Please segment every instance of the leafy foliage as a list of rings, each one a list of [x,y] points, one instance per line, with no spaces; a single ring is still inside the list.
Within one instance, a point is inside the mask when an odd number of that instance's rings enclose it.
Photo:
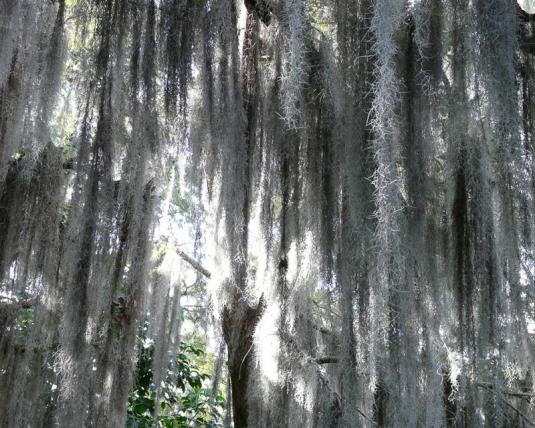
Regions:
[[[212,387],[206,385],[211,376],[201,365],[206,356],[203,346],[193,342],[189,343],[182,342],[174,366],[168,370],[166,379],[162,382],[160,399],[158,401],[152,374],[153,346],[145,346],[141,348],[136,373],[134,387],[129,397],[127,428],[147,428],[155,426],[162,426],[168,428],[197,427],[207,427],[211,428],[220,427],[221,413],[225,403],[225,397],[218,391],[212,403]],[[154,412],[156,404],[160,407],[158,412]]]

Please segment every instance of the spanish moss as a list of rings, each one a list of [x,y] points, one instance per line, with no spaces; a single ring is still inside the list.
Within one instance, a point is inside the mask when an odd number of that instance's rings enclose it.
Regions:
[[[535,105],[535,6],[529,0],[50,0],[0,0],[0,427],[147,427],[151,426],[298,427],[535,427],[534,389],[535,337]]]

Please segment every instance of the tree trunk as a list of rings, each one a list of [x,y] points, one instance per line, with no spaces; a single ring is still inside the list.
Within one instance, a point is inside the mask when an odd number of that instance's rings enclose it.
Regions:
[[[251,306],[246,299],[246,293],[248,278],[248,228],[250,216],[251,166],[253,159],[257,120],[258,90],[258,49],[259,23],[256,10],[252,9],[248,7],[242,55],[242,85],[243,105],[246,117],[245,132],[243,137],[244,151],[246,155],[245,161],[241,166],[244,181],[239,195],[242,204],[240,224],[235,237],[238,244],[238,254],[237,261],[233,259],[233,269],[234,293],[231,304],[226,306],[223,311],[223,332],[228,350],[228,367],[231,386],[232,404],[235,428],[242,428],[250,426],[248,399],[248,389],[251,372],[251,362],[254,332],[264,309],[264,301],[262,297],[256,306]]]

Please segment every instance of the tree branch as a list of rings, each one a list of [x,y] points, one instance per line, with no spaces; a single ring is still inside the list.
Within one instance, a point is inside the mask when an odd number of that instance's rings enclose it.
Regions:
[[[516,412],[522,419],[531,426],[535,427],[535,423],[530,420],[527,416],[514,406],[508,401],[503,398],[503,396],[499,395],[500,400],[508,407],[512,410]],[[503,394],[518,397],[527,398],[527,396],[532,397],[535,395],[531,394],[527,394],[514,392],[504,391],[499,391]],[[475,384],[478,386],[484,388],[495,393],[496,391],[493,384],[484,382],[480,382]]]
[[[211,277],[211,273],[205,268],[201,265],[201,263],[194,259],[193,258],[182,251],[178,249],[176,249],[177,254],[195,269],[199,272],[205,276],[210,279]]]
[[[36,298],[24,299],[19,299],[15,297],[7,296],[2,296],[0,299],[0,305],[7,307],[19,307],[22,309],[29,309],[35,306],[37,300]]]
[[[320,365],[323,364],[338,363],[339,361],[338,357],[334,356],[328,356],[324,357],[319,357],[315,358],[315,362]]]
[[[527,393],[515,391],[501,390],[500,392],[505,395],[522,398],[530,399],[535,397],[535,393]],[[494,385],[490,383],[486,382],[478,382],[476,385],[480,387],[492,390],[494,390]]]

